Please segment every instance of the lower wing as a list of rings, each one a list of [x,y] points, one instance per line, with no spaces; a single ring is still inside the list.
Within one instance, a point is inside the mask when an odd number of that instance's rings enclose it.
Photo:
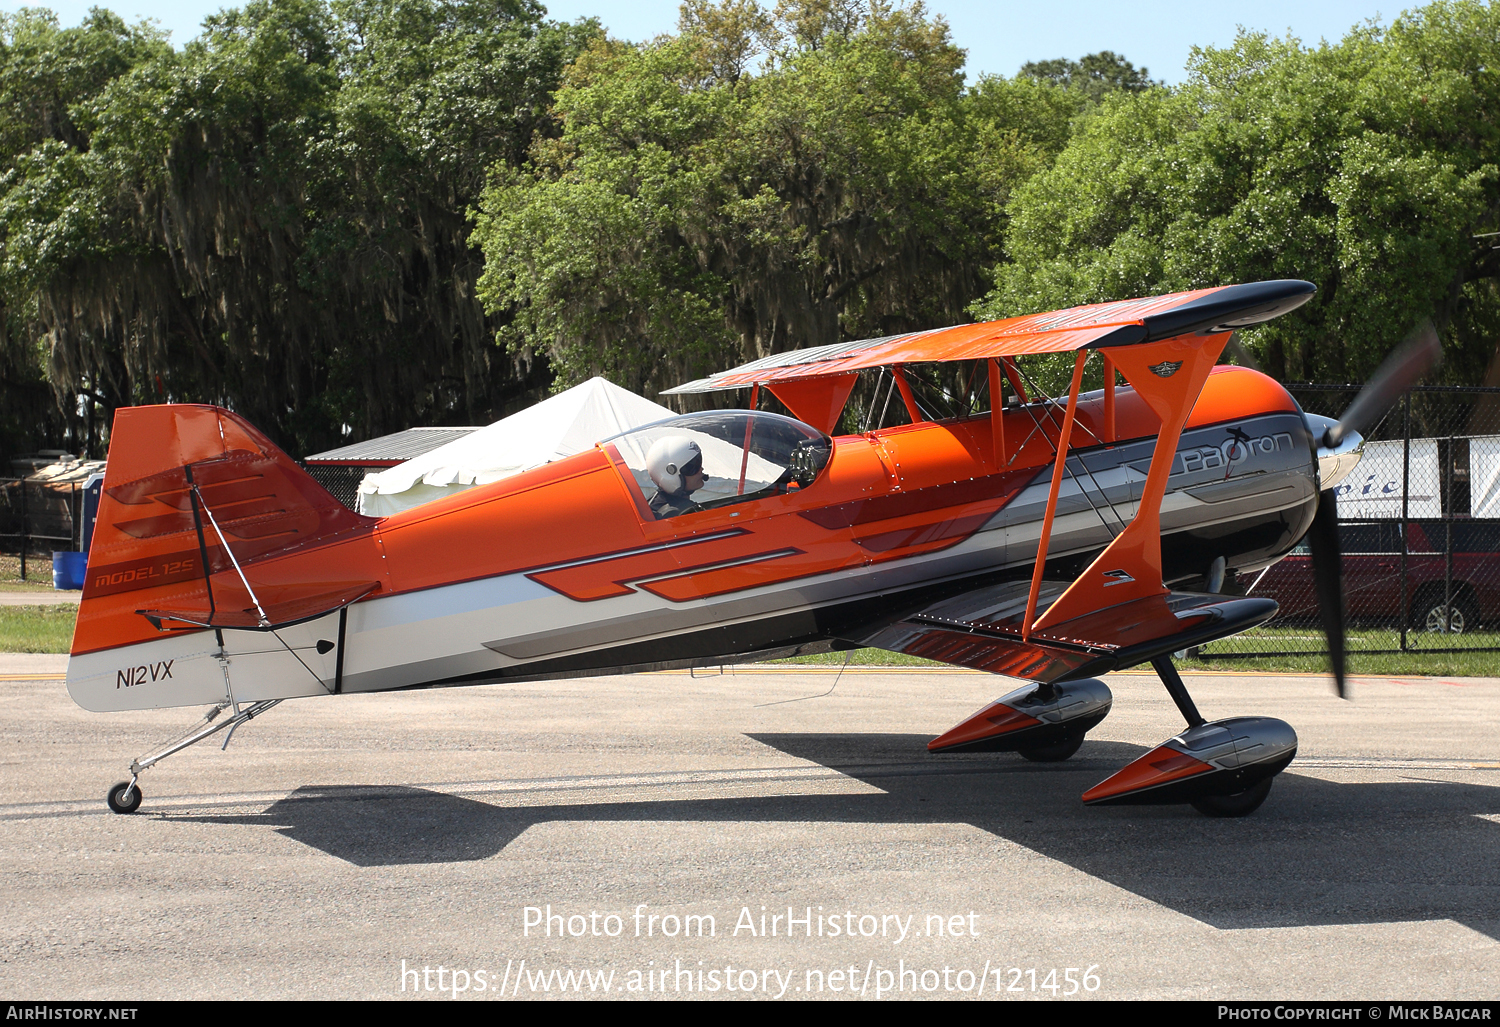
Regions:
[[[1016,581],[987,587],[913,611],[862,632],[844,633],[847,642],[1033,681],[1052,682],[1092,676],[1150,661],[1158,656],[1239,633],[1269,620],[1278,610],[1271,599],[1172,592],[1147,596],[1107,607],[1022,635],[1030,582]],[[1061,595],[1066,583],[1046,583],[1039,601],[1038,613]]]

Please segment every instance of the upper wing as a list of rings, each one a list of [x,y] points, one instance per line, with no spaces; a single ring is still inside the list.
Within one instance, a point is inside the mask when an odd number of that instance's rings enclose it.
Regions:
[[[1263,322],[1301,306],[1316,292],[1313,284],[1295,279],[1228,286],[1146,298],[1089,305],[996,321],[809,348],[772,355],[665,391],[663,395],[702,393],[796,379],[850,374],[856,371],[895,364],[984,359],[1136,345],[1193,333],[1226,331]]]
[[[842,635],[850,641],[1033,680],[1050,681],[1107,671],[1241,631],[1275,615],[1275,602],[1171,593],[1162,581],[1160,509],[1182,429],[1232,329],[1260,323],[1303,305],[1316,290],[1312,283],[1292,280],[1240,285],[1082,307],[1006,320],[798,351],[766,358],[677,388],[674,392],[698,392],[765,384],[795,408],[799,390],[822,387],[836,415],[848,388],[831,393],[832,382],[850,382],[856,370],[907,363],[991,359],[992,390],[1000,361],[1024,354],[1076,352],[1075,365],[1064,416],[1056,439],[1052,480],[1031,580],[1006,583]],[[1072,582],[1043,582],[1052,525],[1074,425],[1086,351],[1104,351],[1108,410],[1117,370],[1161,421],[1152,461],[1131,521]],[[1004,450],[997,407],[995,453]]]

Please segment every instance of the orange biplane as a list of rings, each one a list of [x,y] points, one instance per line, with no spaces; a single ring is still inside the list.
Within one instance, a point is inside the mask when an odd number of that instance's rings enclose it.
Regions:
[[[1026,682],[930,743],[932,751],[1010,750],[1037,761],[1066,760],[1111,709],[1103,672],[1149,661],[1186,719],[1187,728],[1084,794],[1086,803],[1190,803],[1212,815],[1244,815],[1258,806],[1297,750],[1294,730],[1270,717],[1203,721],[1173,667],[1170,653],[1248,629],[1276,613],[1273,600],[1218,595],[1227,574],[1268,567],[1310,532],[1341,690],[1342,624],[1331,486],[1358,460],[1359,432],[1425,367],[1430,347],[1385,370],[1340,423],[1305,415],[1281,384],[1251,369],[1215,365],[1232,332],[1294,310],[1315,293],[1309,282],[1278,281],[1216,288],[782,353],[671,390],[677,394],[748,388],[750,408],[681,415],[601,442],[590,451],[379,520],[346,510],[255,428],[227,410],[191,404],[119,410],[66,679],[75,702],[95,712],[212,704],[206,723],[180,743],[135,761],[107,799],[117,813],[140,807],[139,772],[170,754],[292,698],[698,666],[871,646],[1005,675]],[[916,364],[969,361],[963,412],[947,417],[918,396]],[[830,438],[861,371],[879,374],[869,411],[895,409],[905,423]],[[1069,394],[1056,400],[1030,388],[1017,356],[1075,353]],[[1081,392],[1085,363],[1094,350],[1103,358],[1104,389]],[[766,389],[795,417],[756,410]]]

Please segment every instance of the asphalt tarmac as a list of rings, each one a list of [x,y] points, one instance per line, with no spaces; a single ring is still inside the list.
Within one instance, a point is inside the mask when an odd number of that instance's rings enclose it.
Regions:
[[[1500,982],[1500,679],[1355,679],[1351,703],[1336,699],[1327,678],[1189,675],[1187,683],[1205,717],[1264,714],[1289,720],[1302,740],[1299,755],[1258,813],[1241,820],[1209,820],[1186,807],[1086,809],[1079,794],[1182,726],[1154,676],[1111,675],[1115,709],[1068,764],[1035,765],[1009,754],[932,757],[924,743],[1006,689],[1004,682],[972,672],[746,669],[706,677],[677,673],[290,701],[241,728],[225,753],[212,740],[173,757],[143,775],[144,806],[130,817],[108,813],[103,797],[132,757],[190,727],[198,710],[97,716],[73,706],[60,679],[63,657],[0,655],[0,997],[11,999],[399,998],[500,1002],[575,994],[598,997],[897,999],[901,998],[1494,999]]]

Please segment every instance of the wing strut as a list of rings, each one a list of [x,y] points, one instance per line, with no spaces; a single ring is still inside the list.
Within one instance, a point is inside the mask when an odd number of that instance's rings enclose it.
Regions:
[[[1006,455],[1000,364],[998,358],[987,361],[991,410],[991,420],[994,466],[998,470],[1003,464]]]
[[[1160,512],[1183,426],[1228,339],[1228,332],[1209,336],[1184,336],[1153,343],[1111,348],[1105,352],[1106,384],[1111,385],[1116,367],[1163,423],[1134,518],[1096,559],[1039,618],[1036,609],[1073,428],[1087,350],[1078,350],[1055,461],[1022,628],[1022,640],[1029,639],[1032,633],[1093,612],[1151,596],[1168,595],[1162,580]],[[1114,439],[1112,389],[1107,388],[1106,439]]]
[[[1162,423],[1135,517],[1103,552],[1031,626],[1036,631],[1092,612],[1151,596],[1168,595],[1162,576],[1160,512],[1182,429],[1229,337],[1228,331],[1211,336],[1182,336],[1154,343],[1112,348],[1108,355],[1137,393],[1160,418]],[[1061,470],[1061,451],[1044,526],[1050,526]],[[1038,579],[1045,548],[1039,548]],[[1075,400],[1070,396],[1070,412]]]
[[[1115,409],[1115,364],[1107,352],[1100,352],[1103,359],[1104,385],[1104,427],[1104,443],[1114,443],[1117,439]]]
[[[1074,373],[1071,380],[1067,407],[1056,450],[1056,458],[1038,546],[1037,556],[1023,622],[1022,639],[1027,640],[1035,626],[1033,622],[1057,504],[1078,403],[1084,365],[1088,355],[1086,350],[1079,350],[1076,356]]]
[[[1007,378],[1023,404],[1029,403],[1029,399],[1018,372],[1014,358],[1000,358]]]
[[[746,418],[746,424],[742,446],[742,460],[739,477],[737,495],[744,495],[752,432],[755,421],[754,417]],[[754,412],[758,406],[760,385],[756,384],[752,387],[749,404],[749,411]]]
[[[895,364],[892,369],[894,379],[898,387],[912,424],[917,424],[927,420],[918,407],[914,395],[906,378],[904,366]]]

